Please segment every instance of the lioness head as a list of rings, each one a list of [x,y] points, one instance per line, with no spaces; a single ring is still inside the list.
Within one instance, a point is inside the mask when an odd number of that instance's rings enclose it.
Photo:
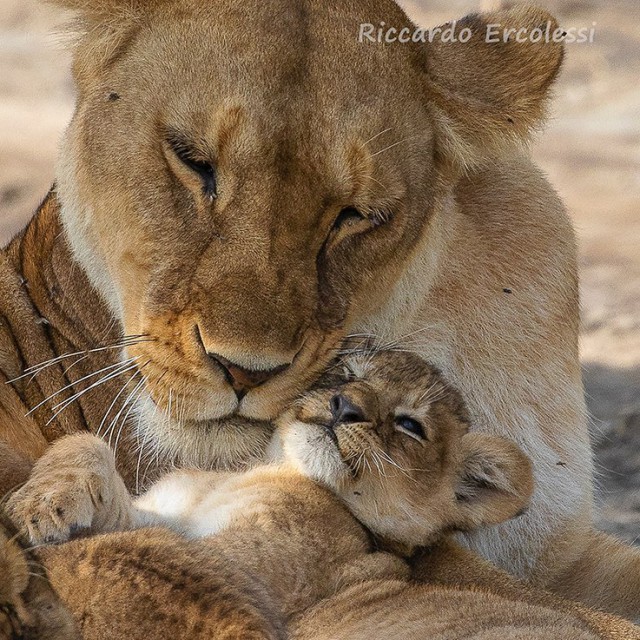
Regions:
[[[530,8],[468,18],[461,24],[474,34],[467,44],[441,42],[386,45],[358,41],[361,22],[410,25],[408,18],[392,0],[351,0],[334,4],[307,0],[154,0],[57,0],[58,4],[79,11],[79,32],[73,69],[78,90],[77,107],[63,145],[56,183],[63,223],[75,255],[122,325],[124,334],[148,337],[126,350],[146,377],[145,401],[164,416],[155,427],[169,450],[182,446],[181,434],[231,415],[262,420],[273,418],[320,374],[347,333],[386,324],[399,331],[411,323],[422,294],[428,286],[443,223],[433,221],[447,205],[460,172],[523,142],[540,121],[549,86],[561,65],[561,44],[485,43],[486,23],[537,26],[551,18],[544,12]]]
[[[533,490],[532,466],[525,454],[514,444],[503,438],[468,432],[469,422],[464,403],[458,392],[445,382],[439,373],[414,354],[390,351],[345,357],[342,362],[343,371],[326,375],[315,389],[306,394],[281,418],[275,446],[281,446],[285,457],[306,475],[327,485],[342,498],[355,516],[372,531],[385,539],[410,549],[427,544],[443,530],[471,530],[483,525],[501,523],[525,509]]]

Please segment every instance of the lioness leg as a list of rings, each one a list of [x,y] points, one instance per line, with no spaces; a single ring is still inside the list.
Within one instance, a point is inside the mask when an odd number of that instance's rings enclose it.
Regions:
[[[617,614],[636,621],[640,620],[640,549],[635,548],[611,536],[594,530],[589,535],[588,542],[583,552],[571,566],[548,587],[555,592],[567,598],[580,601],[592,607]]]
[[[586,598],[579,598],[575,595],[566,594],[566,598],[559,596],[560,590],[555,594],[533,586],[517,579],[496,567],[476,554],[452,541],[445,541],[436,547],[419,552],[412,561],[414,578],[423,583],[468,588],[479,587],[499,596],[512,600],[520,601],[573,615],[580,619],[602,638],[608,640],[640,640],[640,628],[636,627],[624,619],[615,617],[609,613],[589,608],[580,603],[586,602]],[[620,599],[616,598],[616,604],[620,604]],[[581,602],[575,602],[578,598]]]

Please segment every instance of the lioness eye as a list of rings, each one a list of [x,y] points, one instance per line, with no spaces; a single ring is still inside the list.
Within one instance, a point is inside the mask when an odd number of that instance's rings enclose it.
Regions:
[[[171,140],[171,146],[177,158],[189,169],[200,177],[203,183],[203,191],[205,196],[213,199],[217,197],[217,187],[216,172],[212,163],[195,158],[191,149],[183,143],[179,141]]]
[[[354,207],[348,207],[341,210],[339,214],[334,223],[334,229],[338,229],[343,226],[353,224],[366,218],[359,210]]]
[[[211,198],[217,198],[217,187],[215,169],[210,163],[196,160],[186,155],[178,155],[181,161],[190,169],[199,175],[203,182],[203,186],[204,194]]]
[[[425,437],[424,431],[422,425],[416,420],[407,416],[398,416],[395,421],[396,429],[417,440],[424,441]]]

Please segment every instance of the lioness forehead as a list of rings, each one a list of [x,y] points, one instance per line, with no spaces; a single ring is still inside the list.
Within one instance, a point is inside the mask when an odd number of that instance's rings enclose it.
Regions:
[[[387,129],[392,130],[373,151],[400,139],[404,129],[420,133],[420,123],[428,124],[417,50],[412,44],[391,47],[358,41],[360,23],[386,19],[401,25],[409,21],[393,1],[372,3],[363,16],[361,3],[351,2],[333,6],[321,2],[284,0],[275,3],[226,1],[205,4],[191,0],[179,0],[152,7],[144,22],[133,27],[112,64],[106,70],[106,79],[120,97],[135,99],[140,107],[157,108],[164,119],[176,126],[207,136],[233,113],[236,121],[235,135],[242,133],[247,154],[281,153],[284,133],[299,166],[302,154],[306,162],[332,155],[336,141],[347,144],[353,138],[362,142]],[[244,117],[237,118],[238,108]]]

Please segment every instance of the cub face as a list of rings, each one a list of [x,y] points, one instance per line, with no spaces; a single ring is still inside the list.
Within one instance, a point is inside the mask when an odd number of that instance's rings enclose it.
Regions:
[[[355,516],[376,535],[409,548],[427,544],[437,535],[446,530],[466,530],[507,520],[525,509],[533,490],[531,461],[512,443],[502,438],[469,432],[469,418],[460,394],[445,381],[439,373],[416,355],[402,352],[381,351],[344,357],[341,372],[327,374],[314,389],[299,400],[280,420],[277,436],[287,459],[306,475],[327,485],[341,497]]]

